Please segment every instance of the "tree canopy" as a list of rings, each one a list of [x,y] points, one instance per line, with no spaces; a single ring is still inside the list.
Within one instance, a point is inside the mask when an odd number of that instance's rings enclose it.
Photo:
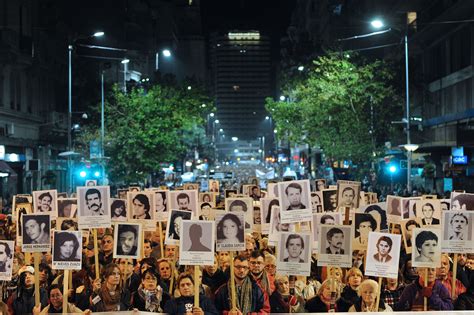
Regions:
[[[287,97],[285,101],[276,101],[267,97],[266,104],[267,110],[272,114],[279,135],[287,135],[290,140],[301,143],[307,143],[313,146],[319,146],[327,157],[336,160],[345,160],[349,159],[356,163],[370,161],[383,144],[390,136],[394,130],[389,121],[400,119],[402,114],[402,103],[392,85],[393,77],[390,66],[381,61],[377,61],[368,63],[346,55],[333,53],[316,58],[306,70],[306,77],[294,79],[287,75],[288,81],[281,83]]]

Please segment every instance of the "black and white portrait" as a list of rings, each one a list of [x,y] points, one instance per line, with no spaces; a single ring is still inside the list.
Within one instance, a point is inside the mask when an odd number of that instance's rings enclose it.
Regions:
[[[284,274],[301,275],[308,275],[310,271],[311,243],[311,235],[308,233],[290,233],[284,232],[280,234],[279,242],[279,249],[277,252],[278,259],[277,264],[277,272]]]
[[[325,189],[322,191],[323,203],[323,211],[326,212],[336,212],[337,210],[337,203],[338,205],[337,196],[337,190],[335,189]]]
[[[367,257],[365,271],[366,275],[390,278],[398,278],[398,271],[399,259],[401,247],[401,235],[396,235],[387,233],[371,232],[369,234],[369,245],[367,251]]]
[[[130,192],[127,194],[128,204],[128,209],[130,209],[130,218],[136,220],[153,220],[155,212],[154,198],[155,194],[151,191],[143,191],[141,192]]]
[[[322,204],[322,193],[320,192],[311,192],[311,201],[312,209],[313,213],[319,213],[323,212],[322,209],[323,205]]]
[[[12,241],[0,240],[0,280],[4,281],[9,280],[11,280],[12,276],[13,259],[14,253],[14,241]]]
[[[96,186],[92,187],[78,187],[77,190],[78,214],[78,220],[80,229],[96,228],[103,227],[105,228],[110,227],[111,222],[110,203],[110,193],[109,186]]]
[[[376,203],[367,205],[360,208],[360,212],[369,214],[376,220],[377,224],[377,231],[381,231],[385,232],[388,231],[388,226],[386,210],[386,205],[385,201],[380,203]]]
[[[33,191],[33,205],[34,213],[49,213],[53,219],[57,216],[57,190],[44,190],[42,191]]]
[[[181,224],[183,220],[191,220],[191,212],[184,210],[174,210],[174,209],[170,211],[168,220],[167,224],[165,244],[178,245],[180,238],[182,235],[180,228],[181,228]]]
[[[82,258],[82,232],[76,231],[54,231],[53,254],[53,267],[55,262],[80,262]]]
[[[279,195],[278,190],[278,184],[276,183],[268,183],[267,186],[268,197],[277,198],[278,198]]]
[[[226,213],[217,215],[215,219],[216,223],[216,231],[217,249],[218,251],[223,250],[225,251],[230,250],[238,251],[245,250],[245,230],[244,225],[245,221],[245,214],[242,212],[228,212]]]
[[[443,233],[442,252],[453,253],[470,253],[474,252],[474,244],[473,240],[474,228],[472,220],[474,219],[474,213],[471,211],[462,211],[445,211],[442,213],[443,217]]]
[[[32,204],[30,203],[18,203],[15,205],[16,211],[16,218],[17,226],[16,230],[17,234],[17,240],[20,244],[21,243],[23,230],[22,227],[22,216],[25,214],[31,214],[32,212]]]
[[[184,190],[195,190],[199,191],[199,184],[197,183],[187,183],[183,185]]]
[[[400,225],[402,230],[402,234],[405,248],[405,250],[409,255],[412,251],[412,240],[413,232],[415,228],[420,228],[421,226],[421,220],[418,218],[414,217],[414,218],[400,221]]]
[[[457,211],[466,210],[474,210],[474,194],[466,193],[458,193],[454,192],[452,193],[451,194],[451,210]]]
[[[112,221],[127,221],[128,218],[127,213],[127,200],[112,198],[110,199],[111,203],[110,212]]]
[[[316,179],[314,182],[314,191],[316,192],[320,192],[328,187],[326,185],[326,180],[324,179]]]
[[[185,211],[190,211],[196,216],[198,207],[198,190],[182,190],[180,191],[170,191],[168,195],[170,200],[169,199],[170,205],[170,209],[175,209]]]
[[[62,218],[58,217],[56,220],[56,228],[57,230],[66,231],[79,231],[77,218]]]
[[[211,192],[215,193],[219,193],[220,189],[220,184],[218,180],[209,180],[208,187],[209,187],[208,191]]]
[[[343,208],[348,207],[351,209],[355,209],[359,207],[359,199],[361,183],[352,181],[338,181],[337,184],[338,190],[338,206]]]
[[[126,189],[117,189],[117,195],[118,199],[122,199],[126,200],[127,198],[127,194],[129,190],[125,188]]]
[[[279,194],[279,199],[282,222],[287,223],[310,221],[312,216],[312,212],[309,180],[300,180],[298,181],[278,182]]]
[[[155,203],[156,209],[155,207],[156,215],[156,219],[159,221],[165,221],[167,217],[167,213],[168,209],[167,207],[168,199],[168,192],[165,190],[154,190],[155,195],[154,200],[155,198]]]
[[[136,259],[140,258],[140,252],[142,243],[141,238],[142,232],[140,223],[125,223],[119,222],[115,224],[114,233],[115,245],[114,250],[113,257],[120,258],[131,258]]]
[[[352,239],[353,235],[351,226],[341,225],[321,225],[320,230],[318,244],[318,254],[319,252],[318,266],[332,266],[347,267],[351,266],[352,260]]]
[[[85,182],[85,186],[90,186],[88,187],[93,186],[97,186],[97,180],[86,180]]]
[[[378,231],[378,227],[377,222],[374,217],[370,214],[366,213],[355,213],[354,226],[354,230],[355,238],[353,241],[353,248],[356,250],[363,250],[367,249],[369,232]]]
[[[323,225],[338,225],[342,224],[341,215],[342,214],[338,212],[336,213],[313,213],[313,215],[311,229],[313,237],[313,246],[316,251],[318,247],[318,242],[320,230],[320,226]]]
[[[261,217],[262,225],[261,229],[263,234],[267,234],[269,233],[271,217],[272,213],[272,207],[275,206],[279,206],[279,202],[277,198],[271,197],[267,198],[262,198],[260,199],[261,209]]]
[[[229,198],[225,199],[225,208],[227,212],[244,212],[245,214],[245,229],[252,229],[253,223],[253,203],[251,198],[247,197],[243,198]]]
[[[22,218],[22,251],[27,252],[37,252],[48,251],[51,247],[50,229],[51,225],[51,218],[49,214],[23,214],[21,220]]]
[[[413,231],[412,242],[412,264],[414,267],[418,267],[437,268],[441,266],[441,242],[442,238],[440,226],[436,227],[438,228],[432,227],[415,228]]]
[[[236,197],[234,196],[238,194],[238,189],[226,189],[225,192],[225,198],[231,198]]]
[[[416,216],[421,219],[422,226],[439,225],[440,223],[441,212],[440,207],[440,200],[434,199],[423,199],[421,200],[417,200],[416,205]]]

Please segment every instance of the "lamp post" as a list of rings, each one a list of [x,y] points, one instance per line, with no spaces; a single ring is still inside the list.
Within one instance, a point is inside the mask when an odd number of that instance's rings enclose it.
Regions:
[[[121,61],[122,65],[123,63],[124,68],[123,73],[124,71],[124,88],[123,90],[125,94],[127,93],[126,80],[126,78],[128,70],[128,64],[130,61],[130,60],[126,58]]]
[[[405,66],[405,89],[406,99],[405,110],[406,114],[405,118],[406,122],[406,128],[407,144],[404,146],[407,151],[407,189],[410,194],[412,189],[411,180],[411,176],[412,152],[418,148],[417,144],[413,146],[411,143],[410,126],[411,123],[410,118],[410,109],[409,86],[409,69],[408,50],[408,46],[407,33],[405,30],[404,35],[404,44]],[[372,26],[377,29],[384,27],[384,23],[380,19],[376,19],[370,22]],[[396,30],[400,32],[402,31],[395,29]]]
[[[67,191],[72,192],[72,180],[71,159],[70,155],[72,154],[72,136],[71,132],[72,128],[72,52],[75,44],[77,40],[82,39],[86,39],[94,37],[101,37],[105,35],[105,32],[99,31],[89,36],[83,37],[84,38],[79,37],[72,40],[71,44],[68,45],[68,148],[67,148],[69,152],[68,157],[68,184]]]

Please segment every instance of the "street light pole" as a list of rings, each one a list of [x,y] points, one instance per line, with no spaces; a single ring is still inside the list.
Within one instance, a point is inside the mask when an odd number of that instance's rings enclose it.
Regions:
[[[105,152],[104,148],[105,132],[105,115],[104,94],[104,70],[102,70],[101,73],[101,157],[101,167],[102,173],[101,171],[102,183],[100,184],[104,185],[105,171],[104,162]]]
[[[409,87],[409,77],[408,44],[407,35],[405,31],[404,41],[405,47],[405,67],[406,89],[406,120],[407,120],[406,124],[407,144],[411,146],[410,127],[410,110]],[[411,181],[412,151],[407,149],[407,187],[408,193],[411,193],[412,189]]]
[[[68,124],[67,128],[68,142],[68,146],[67,151],[72,151],[72,136],[71,132],[72,126],[72,52],[73,46],[68,44]],[[68,182],[66,191],[70,193],[72,192],[72,174],[71,157],[69,154],[67,158],[68,170],[67,175],[68,177],[67,184]]]

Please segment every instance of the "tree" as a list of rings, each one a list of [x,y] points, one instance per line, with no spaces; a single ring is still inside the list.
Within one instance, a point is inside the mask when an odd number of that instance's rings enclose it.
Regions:
[[[210,105],[204,109],[201,104],[210,102],[203,91],[197,88],[191,90],[172,84],[153,85],[146,91],[140,88],[132,89],[128,94],[124,94],[115,86],[105,106],[106,137],[105,142],[105,156],[110,158],[107,164],[108,177],[113,181],[120,182],[143,181],[148,175],[161,169],[160,163],[175,162],[185,155],[187,148],[187,142],[183,140],[183,134],[194,134],[200,124],[203,124],[206,112],[213,109]],[[89,125],[86,131],[81,134],[81,141],[84,149],[86,150],[91,139],[99,139],[99,124],[95,123],[93,126]],[[97,111],[97,106],[93,106]]]
[[[290,140],[315,146],[320,146],[327,157],[333,160],[350,160],[355,163],[369,162],[395,130],[389,122],[401,116],[402,112],[402,104],[395,90],[390,83],[393,78],[390,66],[380,60],[370,63],[334,53],[316,58],[308,69],[306,78],[296,81],[281,83],[286,89],[285,94],[289,96],[286,101],[275,101],[268,98],[266,104],[267,109],[273,116],[279,135],[289,134]]]

